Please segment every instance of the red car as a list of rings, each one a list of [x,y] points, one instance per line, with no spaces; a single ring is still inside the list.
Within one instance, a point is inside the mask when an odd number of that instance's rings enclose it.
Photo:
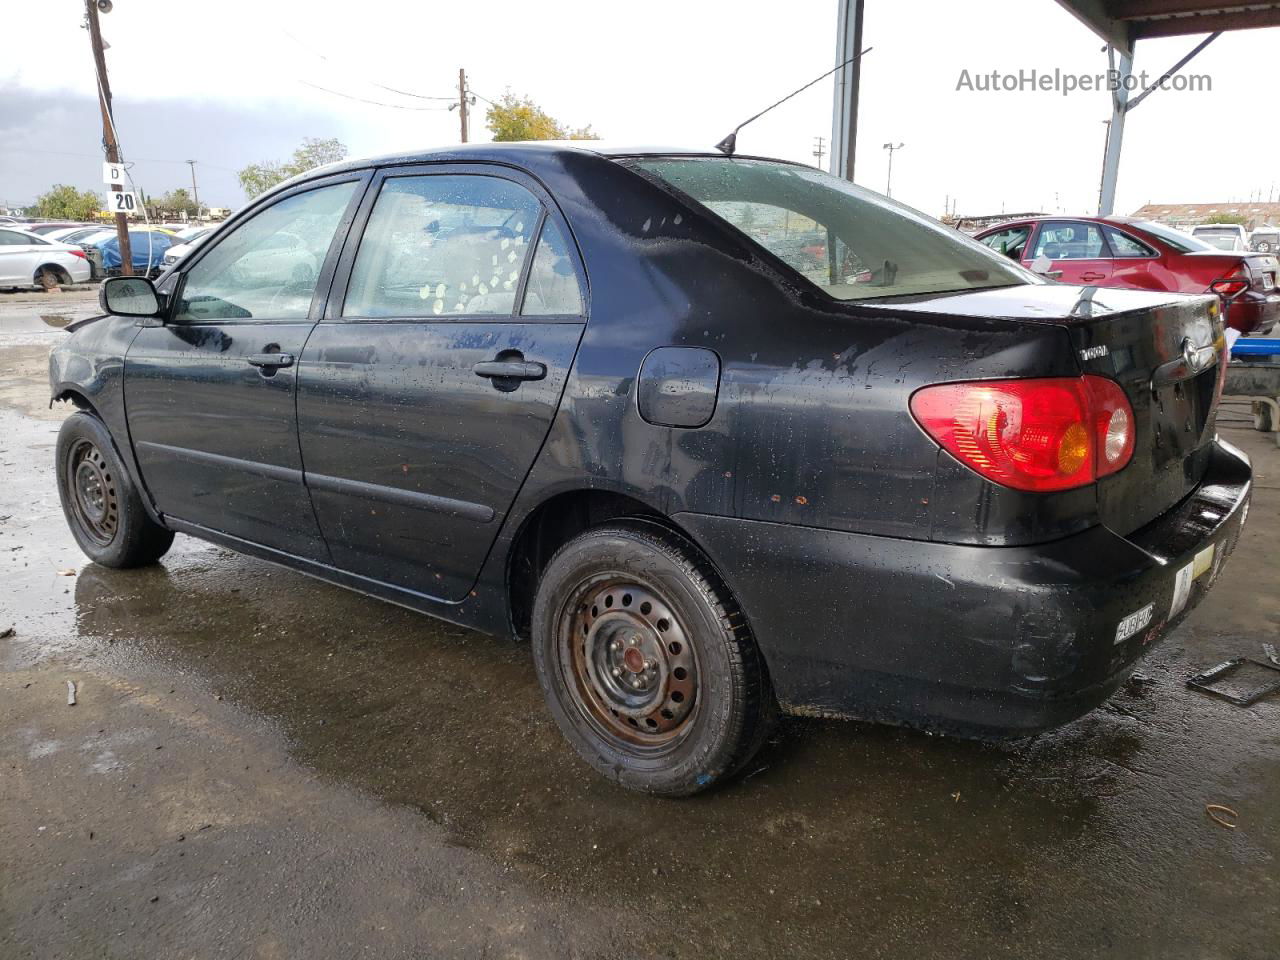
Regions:
[[[1021,220],[998,225],[976,235],[976,239],[1047,276],[1065,283],[1188,293],[1215,292],[1222,298],[1227,324],[1242,334],[1268,334],[1280,316],[1280,293],[1277,289],[1278,258],[1268,254],[1224,251],[1163,224],[1118,217],[1063,217]]]

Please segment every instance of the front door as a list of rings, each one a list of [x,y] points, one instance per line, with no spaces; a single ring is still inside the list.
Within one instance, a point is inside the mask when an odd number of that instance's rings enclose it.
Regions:
[[[299,373],[298,420],[306,482],[335,567],[435,598],[455,601],[465,598],[550,427],[584,326],[584,288],[566,227],[539,188],[511,173],[481,175],[463,166],[391,172],[375,183],[362,209],[363,232],[352,230],[326,314],[304,350]]]
[[[1112,274],[1110,254],[1099,223],[1085,221],[1045,221],[1040,224],[1026,265],[1030,266],[1038,261],[1049,260],[1047,273],[1060,275],[1056,277],[1061,283],[1087,285],[1106,285]]]
[[[129,430],[144,483],[164,515],[303,558],[325,560],[327,555],[303,482],[295,413],[298,362],[320,310],[339,244],[334,243],[358,202],[361,174],[308,185],[274,200],[225,235],[199,249],[173,285],[168,320],[142,327],[125,357],[125,393]]]

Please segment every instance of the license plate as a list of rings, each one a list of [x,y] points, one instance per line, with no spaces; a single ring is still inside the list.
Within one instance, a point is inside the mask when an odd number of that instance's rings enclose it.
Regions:
[[[1144,607],[1126,617],[1118,624],[1114,643],[1118,644],[1131,637],[1149,625],[1153,617],[1154,603],[1149,603]]]

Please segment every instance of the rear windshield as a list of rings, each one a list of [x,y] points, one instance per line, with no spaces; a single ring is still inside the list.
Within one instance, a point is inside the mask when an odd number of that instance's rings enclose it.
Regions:
[[[1153,222],[1137,221],[1132,223],[1133,226],[1150,234],[1161,240],[1176,251],[1184,253],[1198,251],[1214,250],[1215,248],[1202,240],[1163,224]]]
[[[707,157],[638,160],[635,164],[693,199],[762,246],[828,295],[843,300],[866,300],[897,296],[964,291],[1040,282],[1039,278],[983,245],[915,211],[848,182],[811,168],[762,160]]]

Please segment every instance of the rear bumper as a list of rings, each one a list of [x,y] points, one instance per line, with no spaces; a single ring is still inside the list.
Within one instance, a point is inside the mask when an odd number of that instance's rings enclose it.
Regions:
[[[1250,291],[1229,302],[1226,309],[1226,324],[1244,335],[1264,335],[1272,331],[1280,318],[1280,289],[1263,294]]]
[[[1033,733],[1069,722],[1102,702],[1126,679],[1137,659],[1199,604],[1235,546],[1248,510],[1252,471],[1246,455],[1225,443],[1216,442],[1203,484],[1177,507],[1125,538],[1099,525],[1063,540],[1031,547],[982,547],[905,540],[686,513],[675,518],[703,545],[742,605],[766,659],[780,700],[790,712],[851,716],[970,735],[1003,736]]]

